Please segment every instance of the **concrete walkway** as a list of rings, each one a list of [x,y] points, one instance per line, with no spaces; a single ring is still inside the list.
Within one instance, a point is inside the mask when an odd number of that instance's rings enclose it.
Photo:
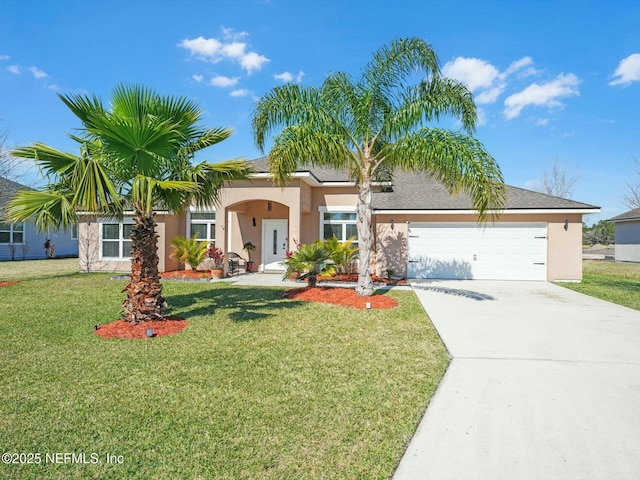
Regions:
[[[413,283],[414,290],[454,358],[394,476],[395,480],[424,479],[510,479],[640,479],[640,312],[582,295],[552,284],[533,282],[424,281]]]

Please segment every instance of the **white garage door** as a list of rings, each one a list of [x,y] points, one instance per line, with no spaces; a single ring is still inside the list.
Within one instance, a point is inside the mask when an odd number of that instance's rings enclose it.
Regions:
[[[547,263],[547,224],[499,223],[482,227],[468,223],[411,223],[409,228],[408,249],[408,278],[472,279],[499,280],[546,280]]]

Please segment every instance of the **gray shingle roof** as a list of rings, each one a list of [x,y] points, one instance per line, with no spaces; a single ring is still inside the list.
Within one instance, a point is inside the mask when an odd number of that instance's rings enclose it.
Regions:
[[[472,203],[469,197],[462,193],[456,196],[449,194],[444,186],[428,175],[402,172],[395,172],[393,176],[393,186],[390,192],[373,192],[373,209],[378,210],[469,210],[473,209]],[[588,204],[507,185],[506,190],[506,208],[511,210],[518,209],[594,209],[599,207]],[[301,167],[298,172],[308,172],[322,182],[341,181],[351,181],[347,172],[313,167]],[[268,173],[268,158],[264,157],[250,162],[258,173]]]
[[[0,177],[0,217],[2,212],[6,205],[9,201],[15,194],[19,190],[31,190],[31,188],[20,184],[3,177]]]
[[[393,178],[393,187],[391,192],[377,192],[373,194],[373,208],[379,210],[467,210],[474,209],[471,200],[466,194],[450,195],[444,186],[430,176],[423,174],[395,172]],[[506,208],[511,210],[516,209],[588,209],[599,208],[588,204],[507,185],[506,190]]]
[[[635,220],[640,220],[640,208],[636,208],[616,216],[607,220],[610,222],[624,221]]]
[[[330,168],[326,168],[301,166],[296,172],[302,173],[306,172],[309,173],[319,181],[322,182],[340,182],[353,181],[353,180],[346,171],[342,171]],[[251,165],[255,169],[256,173],[268,173],[269,171],[268,161],[269,161],[268,157],[264,157],[249,161]]]

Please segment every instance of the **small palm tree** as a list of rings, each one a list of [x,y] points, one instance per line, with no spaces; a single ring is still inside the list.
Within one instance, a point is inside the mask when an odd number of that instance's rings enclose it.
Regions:
[[[206,206],[217,201],[220,189],[226,180],[246,179],[251,170],[244,161],[235,160],[214,164],[203,162],[193,165],[194,154],[229,137],[231,133],[227,128],[209,129],[199,125],[202,113],[196,104],[182,97],[162,96],[149,89],[135,85],[120,85],[113,91],[109,107],[104,107],[99,97],[77,94],[58,96],[84,125],[79,134],[70,136],[80,145],[80,156],[62,152],[40,143],[17,149],[14,156],[33,159],[50,183],[43,190],[21,191],[10,202],[7,214],[9,221],[23,221],[34,216],[38,229],[69,227],[77,223],[77,211],[118,218],[130,215],[134,221],[131,236],[131,279],[125,288],[126,294],[123,310],[126,320],[133,322],[162,319],[166,306],[159,277],[155,210],[160,209],[181,214],[188,205]]]
[[[332,266],[326,263],[329,259],[329,255],[322,241],[318,241],[311,244],[303,244],[299,245],[298,249],[284,260],[285,270],[283,277],[285,279],[295,272],[307,272],[307,277],[308,287],[316,287],[317,283],[317,275],[321,273],[328,273],[332,270]]]
[[[331,238],[324,241],[324,246],[328,253],[329,258],[338,274],[343,274],[350,273],[350,268],[354,261],[358,252],[358,248],[354,246],[355,238],[351,238],[344,242],[339,241],[334,234]]]
[[[320,88],[289,84],[273,88],[257,104],[253,122],[254,135],[257,146],[264,151],[269,133],[276,133],[269,155],[271,172],[279,184],[284,185],[301,164],[335,168],[350,171],[358,187],[357,224],[359,247],[359,273],[357,294],[373,295],[370,260],[373,248],[372,223],[372,184],[386,172],[397,170],[427,173],[440,180],[451,193],[466,192],[471,198],[480,222],[486,220],[489,211],[501,208],[504,203],[504,183],[499,167],[480,142],[470,135],[474,132],[477,116],[472,94],[463,84],[441,76],[437,56],[429,44],[419,38],[401,38],[377,50],[358,80],[342,72],[330,74]],[[426,127],[426,123],[439,120],[442,115],[450,115],[460,120],[464,132]],[[424,76],[415,84],[410,83],[419,74]]]
[[[204,259],[207,254],[208,245],[204,242],[198,241],[197,234],[195,234],[190,238],[188,239],[182,236],[177,236],[171,240],[171,244],[174,250],[170,255],[170,257],[176,259],[181,263],[185,263],[189,264],[192,270],[196,271],[198,267]]]

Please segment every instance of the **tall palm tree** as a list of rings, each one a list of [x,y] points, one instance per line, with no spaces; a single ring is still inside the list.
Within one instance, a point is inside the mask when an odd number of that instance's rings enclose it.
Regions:
[[[359,239],[359,276],[357,290],[359,295],[371,295],[373,291],[370,268],[373,239],[371,228],[372,204],[372,183],[384,173],[398,170],[427,173],[441,181],[451,193],[465,192],[470,196],[481,222],[486,221],[488,214],[504,205],[504,182],[498,165],[478,140],[473,137],[477,116],[472,94],[463,84],[441,76],[437,56],[429,44],[418,38],[402,38],[394,41],[376,51],[358,80],[343,72],[330,74],[319,88],[290,84],[273,88],[258,102],[253,121],[253,128],[256,145],[264,152],[268,135],[274,133],[273,145],[269,153],[270,169],[278,184],[284,185],[299,165],[303,164],[349,170],[358,186],[357,227]],[[444,115],[450,115],[460,121],[463,131],[455,131],[425,125],[430,122],[436,122]]]
[[[246,178],[250,171],[245,161],[235,160],[214,164],[205,162],[192,164],[194,153],[230,137],[231,131],[224,128],[209,129],[199,125],[202,113],[196,104],[182,97],[162,96],[147,88],[135,85],[120,85],[112,92],[110,108],[105,108],[98,97],[83,95],[60,95],[61,99],[80,120],[83,126],[78,135],[70,136],[80,144],[80,156],[65,153],[40,143],[17,149],[13,155],[33,159],[49,181],[49,185],[41,191],[20,191],[10,203],[7,216],[11,222],[34,218],[39,229],[69,227],[77,222],[77,212],[88,212],[116,218],[131,215],[134,221],[131,236],[131,279],[125,288],[126,296],[122,309],[127,321],[136,322],[163,318],[166,306],[158,273],[157,235],[154,214],[156,208],[171,212],[182,212],[191,202],[201,207],[217,201],[220,188],[225,181]]]

